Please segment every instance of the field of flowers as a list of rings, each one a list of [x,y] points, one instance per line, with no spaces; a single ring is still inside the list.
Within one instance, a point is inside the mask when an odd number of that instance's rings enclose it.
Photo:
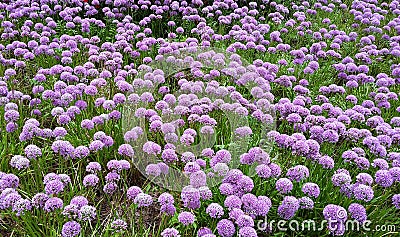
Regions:
[[[0,0],[0,236],[61,237],[155,236],[242,237],[269,236],[400,236],[400,47],[400,2],[371,0],[248,1],[241,0]],[[297,222],[300,226],[277,227],[278,221]],[[358,224],[358,229],[349,228],[348,221]],[[389,229],[376,229],[389,224]],[[315,221],[317,229],[309,225]]]

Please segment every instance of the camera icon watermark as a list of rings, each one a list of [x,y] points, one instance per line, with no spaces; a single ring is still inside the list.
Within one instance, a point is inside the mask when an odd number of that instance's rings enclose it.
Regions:
[[[123,110],[122,117],[122,130],[124,134],[125,142],[130,143],[136,152],[131,161],[140,172],[158,185],[169,190],[180,191],[186,186],[214,186],[221,182],[224,174],[227,170],[239,167],[240,163],[240,156],[253,147],[260,147],[265,153],[270,151],[272,142],[266,134],[270,131],[275,130],[275,111],[272,103],[273,97],[256,84],[264,80],[258,71],[256,66],[245,61],[237,54],[228,53],[224,50],[216,48],[186,47],[156,56],[154,60],[148,59],[147,63],[138,67],[138,73],[132,83],[133,89]],[[215,159],[216,151],[223,159]],[[254,165],[250,170],[256,170]]]

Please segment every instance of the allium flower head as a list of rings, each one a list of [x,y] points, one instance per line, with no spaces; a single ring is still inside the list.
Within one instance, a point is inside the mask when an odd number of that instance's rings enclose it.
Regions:
[[[235,235],[236,229],[232,221],[231,221],[227,219],[221,219],[217,224],[217,231],[220,236],[225,237],[231,237]]]
[[[367,219],[367,215],[366,210],[362,205],[356,203],[352,203],[348,208],[348,210],[350,214],[351,218],[352,218],[358,221],[360,224],[364,223]]]
[[[164,229],[161,233],[161,236],[164,237],[180,237],[181,235],[180,236],[179,231],[174,228],[168,228]]]
[[[150,206],[153,202],[153,200],[151,196],[147,194],[141,193],[140,193],[135,197],[134,202],[134,203],[138,205],[138,207],[146,207]]]
[[[126,229],[127,231],[128,226],[126,222],[124,220],[120,219],[118,219],[114,220],[111,224],[111,229],[113,229],[113,231],[117,233],[121,233],[125,231]]]
[[[300,207],[299,200],[292,196],[286,196],[283,200],[281,204],[278,208],[278,213],[280,217],[286,220],[288,220],[292,218]]]
[[[187,225],[192,224],[195,222],[195,217],[192,213],[188,212],[181,212],[178,216],[178,218],[179,222],[183,224],[183,225]]]
[[[222,206],[217,203],[211,203],[206,209],[206,213],[210,215],[211,218],[219,218],[223,216],[224,215],[224,211]]]
[[[81,230],[81,227],[79,223],[75,221],[69,221],[64,224],[62,228],[62,236],[65,237],[74,237],[79,235]]]

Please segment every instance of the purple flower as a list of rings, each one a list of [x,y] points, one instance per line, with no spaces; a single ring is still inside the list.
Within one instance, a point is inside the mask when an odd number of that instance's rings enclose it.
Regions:
[[[165,204],[167,205],[162,205],[160,209],[161,214],[162,213],[165,213],[167,215],[174,216],[176,212],[176,209],[174,205],[172,204]]]
[[[118,151],[119,154],[125,156],[132,158],[134,155],[134,151],[131,145],[127,144],[123,144],[119,146]]]
[[[128,189],[126,193],[128,201],[129,200],[134,201],[138,194],[143,193],[142,189],[141,188],[136,186],[133,186],[129,188]]]
[[[308,177],[309,176],[309,172],[308,168],[302,165],[298,165],[296,166],[291,168],[287,171],[286,176],[289,177],[290,180],[299,182],[304,179]]]
[[[292,218],[300,207],[299,200],[292,196],[286,196],[283,200],[281,204],[278,208],[278,215],[282,218],[286,220],[288,220]]]
[[[235,235],[236,229],[232,221],[231,221],[227,219],[221,219],[217,224],[217,230],[218,234],[222,237],[231,237]]]
[[[57,194],[63,191],[64,189],[64,183],[59,180],[53,180],[49,182],[45,185],[45,190],[46,194],[50,195],[51,194]]]
[[[272,177],[279,177],[281,174],[281,169],[279,165],[274,163],[271,163],[268,165],[271,170]]]
[[[311,197],[317,198],[318,197],[320,193],[320,189],[318,185],[314,183],[305,183],[302,188],[302,192],[307,195]]]
[[[371,185],[373,183],[373,179],[372,176],[366,173],[359,173],[356,177],[356,182],[359,184]]]
[[[281,178],[276,181],[276,189],[282,194],[286,194],[290,192],[293,188],[293,184],[292,183],[289,179],[285,178]]]
[[[161,153],[161,146],[156,143],[152,142],[153,141],[150,141],[146,142],[143,146],[143,151],[148,154],[151,155],[156,155]]]
[[[161,173],[160,167],[156,164],[150,164],[146,166],[146,175],[151,176],[158,177]]]
[[[146,207],[150,206],[153,202],[153,200],[151,196],[147,194],[143,193],[139,193],[134,199],[134,203],[138,205],[138,207]]]
[[[239,229],[239,231],[238,236],[243,237],[256,237],[258,236],[256,230],[254,228],[250,227],[243,227]]]
[[[15,168],[19,170],[28,168],[30,164],[30,160],[24,157],[19,155],[16,155],[12,157],[10,161],[10,165]]]
[[[244,215],[246,214],[242,215],[241,215],[237,218],[236,223],[240,228],[245,227],[254,227],[254,221],[252,217],[248,215]]]
[[[126,222],[124,220],[120,219],[118,219],[114,220],[111,224],[111,228],[117,233],[121,233],[125,231],[126,229],[127,231],[128,226]]]
[[[83,205],[79,210],[78,215],[78,219],[82,221],[90,221],[95,219],[96,217],[96,208],[92,206],[88,205]]]
[[[358,221],[360,224],[364,223],[367,219],[367,215],[366,210],[362,205],[356,203],[352,203],[348,208],[348,210],[350,214],[351,218],[352,218]]]
[[[74,237],[79,235],[81,230],[81,227],[79,223],[75,221],[69,221],[64,224],[62,228],[62,236],[65,237]]]
[[[179,231],[174,228],[168,228],[164,229],[161,233],[161,236],[164,237],[180,237],[181,235],[180,236]]]
[[[32,198],[32,205],[37,208],[43,208],[45,204],[45,203],[49,198],[50,197],[46,194],[42,193],[39,193],[35,194]]]
[[[183,206],[192,209],[196,209],[200,207],[200,194],[199,190],[190,186],[187,186],[183,188],[181,194],[181,199],[183,203]]]
[[[369,202],[374,197],[374,193],[373,189],[369,186],[362,184],[358,184],[356,185],[355,185],[352,191],[354,196],[357,200],[362,200],[366,202]]]
[[[394,196],[393,194],[392,201],[393,205],[398,209],[400,209],[400,194],[395,194]]]
[[[31,159],[35,159],[40,156],[42,155],[41,149],[35,145],[29,145],[25,147],[24,151],[27,158]]]
[[[341,172],[333,175],[331,179],[334,186],[341,187],[345,186],[350,185],[351,181],[351,177],[348,174]]]
[[[198,172],[191,173],[189,179],[190,177],[190,185],[194,187],[194,188],[198,188],[202,186],[206,186],[207,176],[204,171],[196,171]]]
[[[107,194],[112,194],[117,191],[118,187],[116,183],[114,182],[109,182],[105,184],[103,188],[103,191]]]
[[[328,222],[328,228],[330,232],[334,235],[343,235],[345,231],[345,223],[347,219],[347,211],[342,207],[337,205],[331,204],[329,204],[324,208],[323,213],[324,217]]]
[[[230,210],[234,208],[238,208],[240,209],[242,205],[242,203],[241,199],[237,196],[233,195],[229,195],[228,198],[227,196],[224,202],[224,206],[228,208]]]
[[[192,224],[195,222],[195,217],[192,213],[188,212],[181,212],[178,216],[178,218],[179,222],[183,224],[183,225],[187,225]]]
[[[61,209],[63,207],[63,203],[62,199],[61,199],[57,197],[54,197],[50,198],[45,202],[44,209],[47,212],[51,212],[56,210],[57,209]]]
[[[314,202],[311,198],[307,197],[303,197],[298,199],[300,207],[300,209],[313,209],[314,207]]]
[[[393,178],[389,171],[387,170],[378,170],[375,174],[375,182],[381,186],[386,188],[391,186],[393,183]]]
[[[224,211],[222,206],[217,203],[211,203],[206,209],[206,213],[210,215],[211,218],[216,218],[218,219],[224,215]]]
[[[79,208],[80,208],[85,205],[88,205],[88,201],[85,197],[81,196],[75,196],[75,197],[71,199],[70,203],[71,205],[75,205]]]
[[[96,186],[99,182],[99,177],[98,179],[97,175],[93,174],[88,174],[90,175],[86,175],[83,180],[83,185],[86,187],[92,187]]]

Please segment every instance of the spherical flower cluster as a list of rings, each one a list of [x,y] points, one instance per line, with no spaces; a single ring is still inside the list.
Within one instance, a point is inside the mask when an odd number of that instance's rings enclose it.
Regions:
[[[62,228],[62,236],[65,237],[74,237],[79,235],[81,231],[81,226],[78,222],[74,221],[69,221],[64,224]]]
[[[183,224],[184,225],[189,225],[194,223],[195,221],[195,217],[192,213],[188,212],[181,212],[178,216],[178,218],[179,222]]]

